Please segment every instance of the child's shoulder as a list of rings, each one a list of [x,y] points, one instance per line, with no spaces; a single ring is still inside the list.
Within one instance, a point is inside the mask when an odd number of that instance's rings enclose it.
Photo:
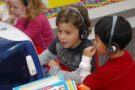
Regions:
[[[38,16],[38,18],[42,18],[46,17],[47,18],[45,14],[46,13],[42,13],[38,14],[37,18]]]
[[[44,21],[48,21],[48,19],[46,15],[44,14],[46,13],[40,13],[36,18],[37,20]]]

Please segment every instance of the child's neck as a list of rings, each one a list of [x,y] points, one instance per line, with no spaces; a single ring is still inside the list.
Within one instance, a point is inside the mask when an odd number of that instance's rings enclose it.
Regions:
[[[119,57],[123,55],[124,54],[124,50],[119,50],[114,54],[110,55],[109,59],[110,57],[110,59]]]

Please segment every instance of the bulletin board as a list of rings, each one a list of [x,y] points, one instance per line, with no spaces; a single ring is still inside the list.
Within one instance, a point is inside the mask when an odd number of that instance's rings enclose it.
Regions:
[[[112,4],[113,3],[117,3],[125,0],[74,0],[76,1],[72,0],[67,0],[68,2],[69,3],[66,2],[62,5],[63,2],[60,3],[61,0],[60,1],[58,2],[54,2],[54,1],[58,1],[57,0],[53,0],[53,2],[53,4],[56,3],[54,4],[59,3],[58,5],[60,6],[54,6],[54,8],[52,7],[48,7],[48,12],[46,13],[48,18],[56,17],[58,12],[63,8],[70,5],[80,5],[86,7],[88,9],[90,9],[100,7],[106,5]],[[62,1],[66,1],[64,0],[62,0]],[[71,1],[73,2],[70,2]]]

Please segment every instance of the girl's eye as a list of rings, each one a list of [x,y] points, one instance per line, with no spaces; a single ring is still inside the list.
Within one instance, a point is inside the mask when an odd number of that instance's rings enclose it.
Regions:
[[[19,7],[14,7],[16,9]]]
[[[18,7],[12,7],[14,6],[10,7],[10,9],[16,9]]]

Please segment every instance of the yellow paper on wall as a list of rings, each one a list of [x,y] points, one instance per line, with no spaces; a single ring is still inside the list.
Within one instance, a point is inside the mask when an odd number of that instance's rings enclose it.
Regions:
[[[80,2],[80,0],[48,0],[48,6],[47,4],[48,8],[53,8],[62,6],[71,4]]]

